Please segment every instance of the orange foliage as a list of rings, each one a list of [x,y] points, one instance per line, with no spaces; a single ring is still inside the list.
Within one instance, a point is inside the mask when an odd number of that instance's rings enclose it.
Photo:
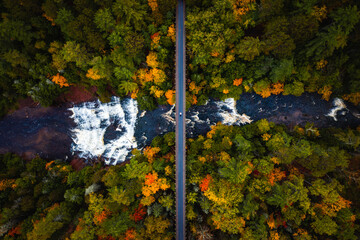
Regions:
[[[327,86],[325,86],[317,91],[319,92],[317,93],[322,94],[322,99],[327,100],[325,101],[329,101],[330,97],[331,93],[332,95],[331,86],[325,85]]]
[[[165,97],[167,98],[167,102],[171,105],[174,105],[175,103],[175,90],[168,90],[167,92],[166,90]]]
[[[213,179],[212,179],[211,175],[208,174],[203,180],[202,178],[200,185],[199,185],[202,192],[204,192],[208,190],[209,186]]]
[[[137,89],[131,93],[131,97],[132,99],[136,99],[137,97],[137,96],[139,89]]]
[[[65,86],[65,87],[69,87],[69,85],[66,78],[62,76],[60,76],[59,72],[57,75],[52,77],[52,80],[55,84],[60,85],[61,88]]]
[[[86,76],[86,77],[94,80],[98,80],[102,77],[98,74],[98,71],[93,69],[94,68],[90,68],[87,73]]]
[[[50,166],[55,162],[53,161],[51,161],[47,163],[46,164],[45,166],[46,170],[50,170]]]
[[[143,152],[144,156],[148,158],[149,163],[152,163],[154,160],[155,155],[159,152],[160,152],[160,148],[159,147],[155,147],[147,146],[144,150]]]
[[[354,105],[358,105],[360,102],[360,92],[357,92],[349,94],[343,96],[344,100],[346,100],[354,104]]]
[[[154,170],[153,173],[150,173],[145,176],[145,181],[144,185],[142,189],[142,192],[145,197],[149,197],[151,195],[156,193],[159,189],[165,190],[169,188],[170,188],[170,186],[167,182],[165,178],[158,178],[158,175]]]
[[[216,57],[220,56],[219,55],[219,53],[215,51],[216,52],[212,52],[211,55],[211,56]]]
[[[152,11],[156,11],[158,7],[157,0],[148,0],[148,4],[152,10]]]
[[[262,137],[263,141],[268,141],[271,137],[271,135],[267,133],[263,134]]]
[[[271,93],[275,95],[277,95],[283,92],[284,90],[284,84],[282,83],[278,83],[280,82],[273,84],[272,86]]]
[[[272,213],[267,220],[267,223],[270,229],[274,229],[275,227],[275,220],[273,216],[273,213]]]
[[[44,13],[41,15],[44,17],[49,21],[50,21],[52,26],[55,26],[54,19],[49,16],[48,16]]]
[[[161,37],[158,31],[157,33],[155,33],[152,35],[151,36],[152,41],[151,46],[154,48],[159,46],[160,39]]]
[[[233,81],[233,85],[235,86],[238,86],[242,84],[243,80],[243,78],[238,78],[240,79],[236,79]]]
[[[137,239],[136,234],[136,233],[135,229],[131,228],[132,229],[128,229],[125,234],[125,240],[135,240]]]
[[[272,187],[273,185],[274,187],[275,182],[279,181],[284,178],[286,177],[286,175],[285,171],[281,171],[280,168],[274,168],[272,172],[267,175],[269,181]]]
[[[93,222],[97,225],[99,225],[106,220],[111,213],[111,212],[106,209],[105,208],[102,212],[98,213],[95,214],[93,220]]]
[[[193,92],[194,94],[198,94],[199,92],[202,88],[203,87],[197,86],[196,86],[195,82],[192,81],[189,85],[189,91]]]
[[[17,225],[17,226],[11,229],[8,233],[9,236],[14,237],[16,235],[20,235],[21,233],[21,225]]]
[[[82,223],[83,225],[84,220],[81,218],[77,219],[79,220],[79,222],[75,230],[76,231],[81,231],[83,228]]]
[[[14,189],[15,188],[16,188],[15,180],[13,179],[4,179],[0,181],[0,191],[2,191],[10,187]]]
[[[251,9],[251,5],[255,3],[255,0],[235,0],[233,6],[233,11],[235,16],[237,20],[241,20],[242,16],[246,15]]]
[[[224,89],[223,92],[224,94],[228,94],[229,92],[229,90],[228,89]]]
[[[192,103],[193,105],[197,104],[198,100],[197,102],[197,98],[194,94],[192,97]]]
[[[271,91],[272,93],[271,88],[267,88],[258,93],[259,94],[264,98],[266,98],[270,96],[271,96]]]
[[[115,240],[117,239],[110,235],[106,236],[98,236],[97,240]]]
[[[323,213],[328,215],[332,217],[336,216],[336,212],[337,212],[344,208],[350,208],[351,202],[352,201],[347,200],[340,196],[339,196],[338,200],[334,203],[323,203],[325,202],[315,204],[314,207],[319,208],[321,209]]]

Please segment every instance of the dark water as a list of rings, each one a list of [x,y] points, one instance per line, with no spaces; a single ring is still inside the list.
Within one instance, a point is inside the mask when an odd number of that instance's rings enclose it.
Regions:
[[[134,147],[141,148],[149,144],[155,136],[164,134],[175,130],[175,108],[171,106],[161,106],[153,111],[136,111],[133,103],[126,99],[119,101],[114,100],[104,107],[101,103],[91,102],[77,105],[77,114],[65,107],[57,107],[43,108],[39,107],[31,108],[26,107],[7,116],[0,121],[0,153],[13,152],[32,158],[37,154],[44,158],[53,159],[57,158],[62,159],[72,158],[74,154],[84,158],[88,157],[93,158],[101,156],[106,156],[110,159],[109,163],[115,163],[119,156],[125,157],[130,155],[130,150]],[[304,94],[300,97],[288,96],[274,96],[264,99],[257,95],[251,94],[243,94],[240,100],[235,102],[230,100],[225,102],[210,100],[206,105],[193,107],[186,113],[187,123],[187,137],[194,137],[200,134],[205,134],[211,126],[220,121],[230,125],[241,125],[251,121],[255,121],[264,118],[277,123],[285,124],[289,126],[304,125],[308,122],[312,122],[318,127],[355,127],[360,125],[359,108],[345,102],[346,108],[340,110],[332,117],[326,116],[334,107],[334,99],[328,102],[321,99],[317,94]]]

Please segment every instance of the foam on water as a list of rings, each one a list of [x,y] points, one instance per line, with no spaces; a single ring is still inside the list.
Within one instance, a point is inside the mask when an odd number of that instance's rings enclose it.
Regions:
[[[333,102],[334,107],[331,109],[329,113],[324,116],[327,116],[332,117],[336,122],[337,120],[337,112],[347,108],[343,100],[339,98],[335,98]]]
[[[247,124],[252,122],[251,118],[245,114],[241,114],[241,116],[237,111],[236,106],[236,102],[233,98],[229,98],[224,101],[217,101],[216,104],[219,108],[219,115],[222,119],[222,123],[226,125],[236,125]]]
[[[124,161],[132,149],[137,147],[137,143],[134,136],[138,110],[137,101],[130,98],[128,98],[121,102],[118,97],[112,97],[111,102],[107,103],[102,103],[98,100],[93,102],[88,102],[68,109],[73,113],[71,117],[77,125],[72,131],[73,135],[73,140],[72,151],[77,153],[80,157],[89,158],[104,157],[106,164],[115,164]],[[105,142],[104,137],[107,130],[111,131],[112,139]]]

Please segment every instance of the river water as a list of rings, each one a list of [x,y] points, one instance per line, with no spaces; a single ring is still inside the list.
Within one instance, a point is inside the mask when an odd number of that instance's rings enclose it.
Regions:
[[[136,101],[130,98],[122,99],[113,96],[110,103],[102,103],[98,100],[70,106],[23,108],[7,116],[0,121],[0,153],[13,152],[20,154],[30,159],[37,154],[44,158],[53,159],[71,159],[74,155],[81,158],[103,158],[107,164],[115,164],[125,161],[131,154],[131,150],[135,148],[141,149],[150,143],[155,136],[164,134],[171,131],[175,131],[175,106],[159,106],[155,111],[140,111]],[[289,126],[304,125],[308,122],[312,122],[318,127],[355,127],[360,125],[360,108],[336,98],[328,102],[321,99],[319,95],[313,94],[304,94],[300,97],[290,96],[274,96],[264,99],[254,94],[243,94],[240,100],[228,99],[221,101],[209,100],[206,105],[191,107],[186,114],[187,126],[187,137],[195,137],[210,130],[210,126],[220,122],[229,125],[242,125],[264,118],[277,123],[285,124]]]

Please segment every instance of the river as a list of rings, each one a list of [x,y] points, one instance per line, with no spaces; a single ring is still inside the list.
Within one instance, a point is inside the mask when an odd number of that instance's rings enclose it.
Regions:
[[[102,157],[107,164],[115,164],[125,161],[131,154],[131,150],[135,148],[141,149],[150,143],[154,137],[175,130],[175,107],[167,105],[159,107],[152,111],[142,111],[138,109],[137,101],[130,98],[122,99],[113,96],[110,103],[102,103],[98,100],[74,105],[44,108],[40,106],[31,108],[25,107],[6,116],[0,122],[0,153],[14,152],[28,158],[38,155],[47,159],[72,159],[74,155],[81,158],[95,158]],[[290,96],[271,96],[265,99],[255,94],[246,93],[241,96],[240,100],[228,99],[221,101],[209,100],[206,105],[191,107],[186,114],[187,137],[195,137],[210,130],[210,126],[220,122],[229,125],[242,125],[264,118],[274,122],[290,126],[304,125],[308,122],[312,122],[318,127],[356,127],[360,125],[360,108],[336,98],[328,102],[323,100],[316,94],[304,94],[300,97]]]

